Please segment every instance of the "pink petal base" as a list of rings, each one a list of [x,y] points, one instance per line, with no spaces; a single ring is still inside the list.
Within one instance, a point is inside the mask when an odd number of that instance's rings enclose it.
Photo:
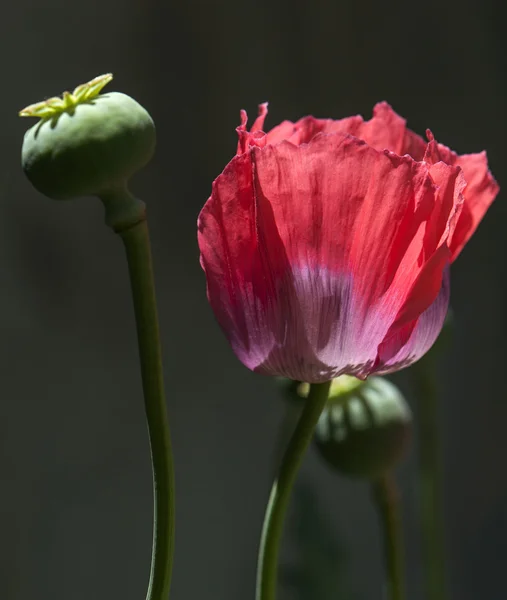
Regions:
[[[264,375],[279,375],[311,383],[324,382],[345,373],[363,378],[370,374],[390,372],[405,367],[419,359],[435,341],[441,329],[447,310],[449,298],[448,275],[437,299],[416,322],[408,325],[412,333],[403,330],[399,335],[410,335],[407,342],[399,349],[403,342],[397,337],[384,342],[392,323],[371,308],[364,316],[351,276],[332,274],[323,269],[293,269],[289,275],[279,282],[272,302],[266,308],[262,303],[243,300],[243,307],[249,306],[250,310],[242,312],[245,318],[242,338],[236,337],[231,341],[235,354],[249,368]]]

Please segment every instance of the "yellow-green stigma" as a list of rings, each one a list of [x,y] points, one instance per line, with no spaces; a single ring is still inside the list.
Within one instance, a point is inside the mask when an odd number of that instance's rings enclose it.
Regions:
[[[349,393],[361,386],[366,382],[360,380],[355,377],[347,375],[342,375],[332,380],[331,387],[329,393],[329,400],[336,398]],[[298,387],[297,391],[298,395],[304,398],[308,397],[310,386],[308,383],[301,383]]]
[[[70,111],[79,104],[89,101],[98,95],[101,91],[113,78],[113,74],[109,73],[97,77],[86,83],[77,86],[72,93],[65,91],[61,97],[53,97],[41,102],[30,105],[20,111],[18,116],[25,117],[34,117],[44,119],[49,119],[66,111]]]

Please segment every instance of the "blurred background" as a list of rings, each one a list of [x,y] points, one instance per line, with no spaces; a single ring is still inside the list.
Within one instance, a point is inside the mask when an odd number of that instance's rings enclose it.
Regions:
[[[491,169],[502,186],[507,158],[505,106],[507,99],[505,24],[500,2],[467,0],[456,3],[361,2],[321,0],[221,1],[90,0],[78,3],[27,0],[8,4],[0,21],[2,145],[0,183],[0,600],[81,600],[113,598],[144,599],[149,574],[152,508],[151,473],[128,277],[121,242],[103,223],[103,209],[96,198],[58,204],[39,195],[22,175],[19,158],[23,132],[33,123],[16,118],[18,109],[110,71],[116,76],[109,88],[130,94],[150,111],[159,129],[156,159],[133,181],[133,191],[148,203],[162,331],[166,381],[177,474],[177,540],[172,599],[235,600],[253,598],[258,539],[277,454],[277,439],[286,408],[272,380],[249,373],[234,357],[207,304],[196,242],[196,219],[216,177],[235,152],[239,110],[245,107],[253,118],[258,102],[270,101],[267,127],[305,115],[338,118],[359,113],[369,119],[374,103],[385,99],[421,134],[429,126],[439,140],[461,153],[487,150]],[[452,271],[452,304],[455,315],[454,342],[440,366],[440,419],[443,447],[447,564],[453,600],[505,599],[504,571],[507,560],[507,407],[504,380],[506,357],[506,202],[502,192]],[[337,478],[311,450],[303,466],[284,544],[283,600],[379,600],[383,574],[378,523],[367,485]],[[398,473],[403,492],[410,600],[423,600],[413,455]],[[293,586],[310,547],[317,583],[328,577],[326,589]],[[396,379],[410,397],[405,372]]]

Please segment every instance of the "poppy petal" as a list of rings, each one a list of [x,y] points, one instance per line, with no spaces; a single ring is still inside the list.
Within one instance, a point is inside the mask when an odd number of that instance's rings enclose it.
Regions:
[[[380,102],[374,107],[372,120],[366,121],[359,115],[338,120],[326,119],[318,119],[312,116],[304,117],[295,123],[284,121],[267,133],[267,143],[276,144],[285,140],[297,145],[310,142],[319,133],[342,133],[352,135],[364,141],[374,148],[381,151],[387,149],[399,155],[408,154],[416,160],[423,160],[427,143],[419,136],[407,128],[405,119],[398,115],[387,102]]]
[[[379,349],[378,361],[379,367],[374,371],[378,374],[384,374],[407,367],[415,362],[425,354],[434,344],[441,330],[448,310],[450,295],[450,275],[449,268],[445,268],[441,288],[434,302],[414,321],[397,330],[396,334],[382,343]]]
[[[275,146],[251,147],[249,152],[236,156],[214,183],[213,192],[199,217],[199,240],[203,266],[207,274],[209,300],[220,323],[240,360],[251,369],[268,374],[278,374],[310,382],[323,381],[345,372],[365,377],[374,367],[379,348],[403,310],[410,318],[409,304],[416,302],[415,317],[427,308],[438,294],[445,260],[431,260],[441,248],[445,249],[445,231],[452,203],[438,209],[438,224],[443,234],[437,237],[425,235],[427,225],[442,199],[425,163],[376,150],[352,136],[319,134],[310,143],[298,146],[285,142]],[[418,290],[416,283],[424,275],[426,284]],[[450,177],[460,170],[448,167]]]
[[[449,165],[457,165],[462,169],[467,185],[463,193],[465,201],[461,215],[458,221],[451,245],[452,261],[455,260],[477,228],[481,220],[498,193],[499,187],[488,168],[487,156],[485,151],[474,154],[458,155],[443,144],[437,143],[430,132],[431,139],[427,146],[424,160],[432,165],[438,161],[442,161]]]
[[[198,233],[202,265],[206,273],[208,297],[217,318],[238,357],[250,369],[270,375],[280,375],[309,382],[325,381],[344,373],[363,378],[372,373],[386,373],[403,368],[421,356],[434,342],[445,317],[449,295],[448,268],[471,236],[499,189],[488,169],[485,153],[459,156],[435,140],[428,129],[428,143],[407,128],[406,123],[386,102],[377,104],[369,122],[356,115],[337,121],[306,116],[295,123],[285,121],[265,134],[263,129],[268,104],[260,105],[258,117],[248,132],[246,112],[242,111],[237,154],[214,183],[212,193],[198,219]]]

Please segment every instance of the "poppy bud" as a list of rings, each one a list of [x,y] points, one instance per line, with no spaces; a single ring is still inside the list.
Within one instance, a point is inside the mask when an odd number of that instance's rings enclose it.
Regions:
[[[374,479],[392,470],[406,455],[411,435],[411,411],[399,390],[389,381],[380,377],[372,377],[363,382],[358,380],[341,382],[341,377],[333,381],[329,399],[316,428],[315,441],[320,454],[330,466],[349,476]]]
[[[129,178],[152,158],[155,147],[155,126],[148,112],[132,98],[122,93],[114,92],[99,95],[100,91],[113,77],[108,73],[77,87],[73,93],[65,92],[62,98],[53,98],[27,107],[20,112],[20,116],[41,117],[40,121],[25,133],[22,150],[22,167],[28,178],[37,190],[50,198],[62,200],[85,195],[107,195],[116,190],[124,189]]]

